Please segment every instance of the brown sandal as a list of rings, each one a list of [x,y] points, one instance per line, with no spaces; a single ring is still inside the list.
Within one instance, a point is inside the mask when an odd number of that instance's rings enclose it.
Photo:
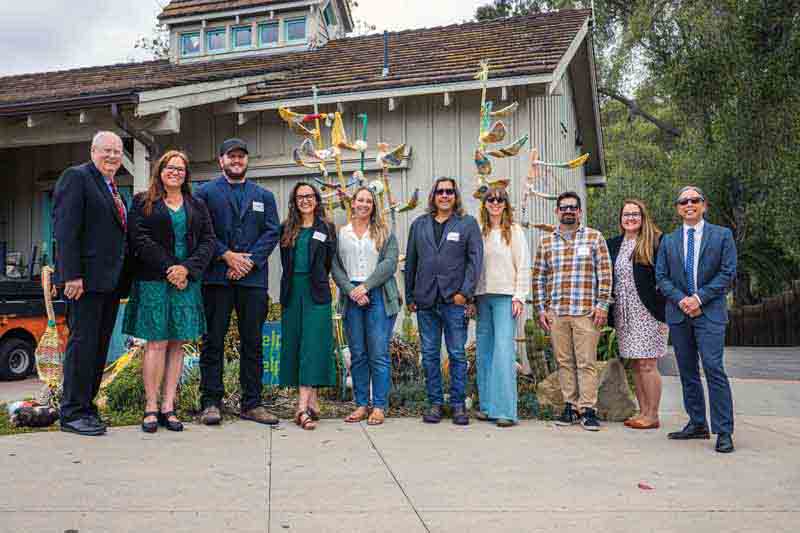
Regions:
[[[385,417],[383,409],[378,408],[374,408],[369,416],[368,421],[368,425],[373,426],[380,425],[384,423]]]
[[[316,427],[316,423],[312,419],[310,414],[306,411],[298,411],[295,416],[294,422],[304,430],[314,430]]]
[[[370,415],[369,416],[369,411],[367,407],[359,407],[344,419],[346,423],[358,423],[362,421],[367,419]],[[360,410],[362,414],[357,414]]]

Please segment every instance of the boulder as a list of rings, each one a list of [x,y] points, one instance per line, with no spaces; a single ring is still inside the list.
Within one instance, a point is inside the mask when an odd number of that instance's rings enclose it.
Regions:
[[[597,410],[599,418],[603,420],[616,422],[623,421],[633,415],[637,409],[637,405],[629,387],[624,366],[620,359],[614,359],[609,362],[597,362],[599,382]],[[560,414],[564,406],[564,401],[561,391],[557,372],[553,372],[538,384],[536,392],[538,401],[541,407],[549,407],[555,415]]]

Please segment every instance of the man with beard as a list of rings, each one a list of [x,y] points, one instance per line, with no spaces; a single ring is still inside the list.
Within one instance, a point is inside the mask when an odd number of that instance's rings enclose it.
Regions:
[[[710,439],[706,413],[706,405],[698,361],[702,362],[708,388],[712,431],[718,435],[715,450],[720,453],[734,452],[733,436],[734,418],[731,389],[723,362],[724,342],[728,317],[726,297],[736,277],[737,253],[733,236],[729,229],[706,222],[704,216],[707,206],[703,192],[695,186],[687,186],[680,190],[675,202],[677,213],[684,223],[679,228],[664,237],[659,250],[656,268],[656,279],[658,287],[667,298],[666,315],[675,351],[682,385],[684,405],[690,419],[687,425],[680,431],[669,433],[668,438],[675,440]]]
[[[246,143],[239,139],[228,139],[222,143],[219,152],[219,163],[223,175],[197,188],[196,196],[205,202],[211,215],[216,237],[216,244],[213,259],[205,274],[203,293],[207,332],[203,339],[200,361],[201,377],[201,422],[209,426],[221,423],[221,403],[223,395],[224,340],[227,332],[232,311],[236,311],[240,341],[240,380],[242,391],[240,418],[266,424],[276,424],[279,420],[261,404],[263,363],[262,344],[262,328],[268,312],[268,258],[279,240],[279,221],[274,197],[271,192],[246,179],[248,164],[248,151]]]
[[[467,333],[466,305],[473,296],[483,265],[483,240],[476,219],[463,213],[460,194],[454,178],[440,177],[434,183],[429,196],[428,213],[419,217],[412,223],[409,233],[405,271],[405,292],[408,311],[417,313],[427,394],[430,406],[422,418],[425,423],[437,423],[441,422],[443,398],[440,351],[443,331],[449,359],[450,397],[453,424],[468,425],[470,420],[465,407],[465,394],[467,367],[465,348]]]
[[[98,392],[121,297],[126,294],[130,284],[125,267],[127,212],[114,178],[122,163],[123,145],[119,136],[112,132],[102,131],[96,134],[91,145],[91,162],[65,170],[56,185],[54,193],[54,228],[57,245],[56,264],[57,283],[64,285],[69,333],[63,367],[63,396],[60,406],[61,430],[79,435],[94,436],[105,434],[106,426],[99,416],[94,399]]]
[[[605,239],[599,231],[581,225],[581,198],[574,192],[566,192],[559,195],[555,212],[559,222],[558,228],[543,237],[537,251],[533,269],[534,301],[542,328],[550,333],[554,354],[559,366],[559,380],[565,403],[564,411],[556,421],[556,425],[572,425],[580,422],[584,429],[596,432],[599,428],[595,408],[597,400],[598,382],[595,366],[597,345],[606,322],[612,297],[612,267]]]

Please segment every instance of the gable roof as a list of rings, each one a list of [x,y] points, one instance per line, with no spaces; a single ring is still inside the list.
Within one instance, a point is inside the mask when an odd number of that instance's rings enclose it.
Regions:
[[[172,0],[163,10],[158,17],[161,21],[167,21],[172,18],[187,16],[201,15],[240,8],[258,7],[265,6],[272,4],[286,3],[286,0]]]
[[[245,102],[278,100],[309,94],[312,83],[320,87],[320,94],[336,94],[447,83],[472,79],[481,60],[490,60],[491,66],[490,79],[552,73],[591,14],[590,10],[567,10],[535,15],[388,33],[390,74],[383,78],[383,34],[371,35],[333,40],[316,50],[177,64],[165,60],[0,77],[0,116],[44,111],[55,105],[59,109],[86,107],[86,100],[98,101],[117,98],[134,101],[139,92],[204,82],[280,72],[285,75],[283,79],[270,82],[239,100]],[[179,3],[196,3],[202,0],[187,0]]]

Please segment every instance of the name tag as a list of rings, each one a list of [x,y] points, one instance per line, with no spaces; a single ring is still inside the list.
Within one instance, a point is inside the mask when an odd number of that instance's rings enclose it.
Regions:
[[[258,212],[264,212],[264,204],[261,202],[254,201],[252,205],[252,207],[253,211]]]
[[[449,232],[447,236],[447,240],[450,241],[455,242],[459,242],[460,238],[460,234],[457,232]]]
[[[590,255],[590,250],[589,246],[579,246],[577,249],[577,255],[581,257],[585,257]]]
[[[327,235],[323,233],[316,231],[315,231],[312,238],[321,242],[325,242],[327,239]]]

